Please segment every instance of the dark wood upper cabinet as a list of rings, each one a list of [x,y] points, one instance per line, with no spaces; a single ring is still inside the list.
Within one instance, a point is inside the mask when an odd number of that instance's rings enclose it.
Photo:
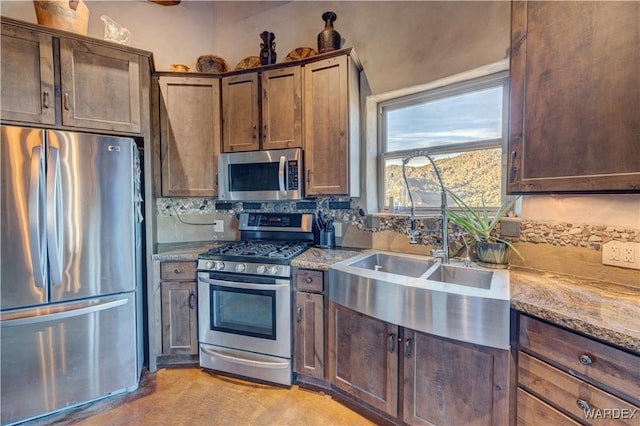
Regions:
[[[640,192],[640,2],[525,2],[515,1],[512,5],[510,123],[508,170],[508,193],[617,192]]]

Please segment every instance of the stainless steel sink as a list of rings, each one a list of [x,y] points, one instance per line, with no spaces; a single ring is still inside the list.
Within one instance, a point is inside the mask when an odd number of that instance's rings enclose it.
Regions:
[[[410,329],[462,341],[509,350],[509,325],[510,303],[509,272],[505,270],[490,270],[476,267],[466,268],[460,264],[442,264],[432,257],[380,251],[371,251],[332,265],[329,270],[329,296],[331,300],[358,312]]]
[[[378,252],[370,254],[363,258],[350,264],[349,266],[375,271],[388,273],[411,277],[420,277],[431,267],[436,263],[432,258],[419,258]]]
[[[478,288],[486,289],[490,289],[493,276],[493,272],[484,270],[453,266],[451,265],[440,265],[426,278],[430,280]]]

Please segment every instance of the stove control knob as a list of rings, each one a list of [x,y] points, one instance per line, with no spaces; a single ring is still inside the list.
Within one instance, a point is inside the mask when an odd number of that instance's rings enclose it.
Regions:
[[[225,263],[221,261],[216,261],[214,265],[214,270],[221,271],[219,270],[224,270],[225,266]]]
[[[258,267],[257,265],[256,272],[259,274],[265,274],[267,271],[267,266],[265,265],[259,265]]]
[[[276,266],[272,266],[270,267],[269,267],[268,271],[270,275],[274,275],[278,274],[279,270],[280,269]]]
[[[205,269],[212,269],[214,267],[214,263],[211,261],[205,261],[203,266],[204,266]]]
[[[242,263],[238,263],[235,267],[235,271],[239,273],[245,272],[246,268],[246,264]]]

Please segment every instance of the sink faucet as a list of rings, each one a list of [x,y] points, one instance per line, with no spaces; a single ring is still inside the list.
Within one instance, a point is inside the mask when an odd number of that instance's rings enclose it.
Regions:
[[[428,159],[432,165],[435,171],[437,179],[441,189],[441,205],[442,227],[442,250],[433,250],[433,256],[442,258],[443,263],[449,263],[448,240],[447,198],[445,189],[439,169],[430,154],[425,150],[418,150],[402,160],[402,172],[405,185],[409,196],[410,204],[410,216],[411,228],[409,232],[410,244],[417,244],[415,237],[420,234],[415,230],[415,211],[413,199],[410,187],[409,187],[406,175],[406,164],[414,158],[419,157],[424,157]]]

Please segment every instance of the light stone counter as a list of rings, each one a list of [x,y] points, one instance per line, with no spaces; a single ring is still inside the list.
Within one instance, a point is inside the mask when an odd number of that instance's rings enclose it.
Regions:
[[[365,249],[355,249],[338,247],[334,249],[325,249],[314,247],[312,247],[293,259],[291,262],[291,266],[301,268],[325,271],[329,270],[330,265],[355,256],[362,253]]]
[[[197,260],[198,254],[205,253],[211,248],[225,244],[227,241],[200,241],[196,242],[176,243],[163,243],[157,244],[156,252],[152,256],[152,260],[165,261]]]

